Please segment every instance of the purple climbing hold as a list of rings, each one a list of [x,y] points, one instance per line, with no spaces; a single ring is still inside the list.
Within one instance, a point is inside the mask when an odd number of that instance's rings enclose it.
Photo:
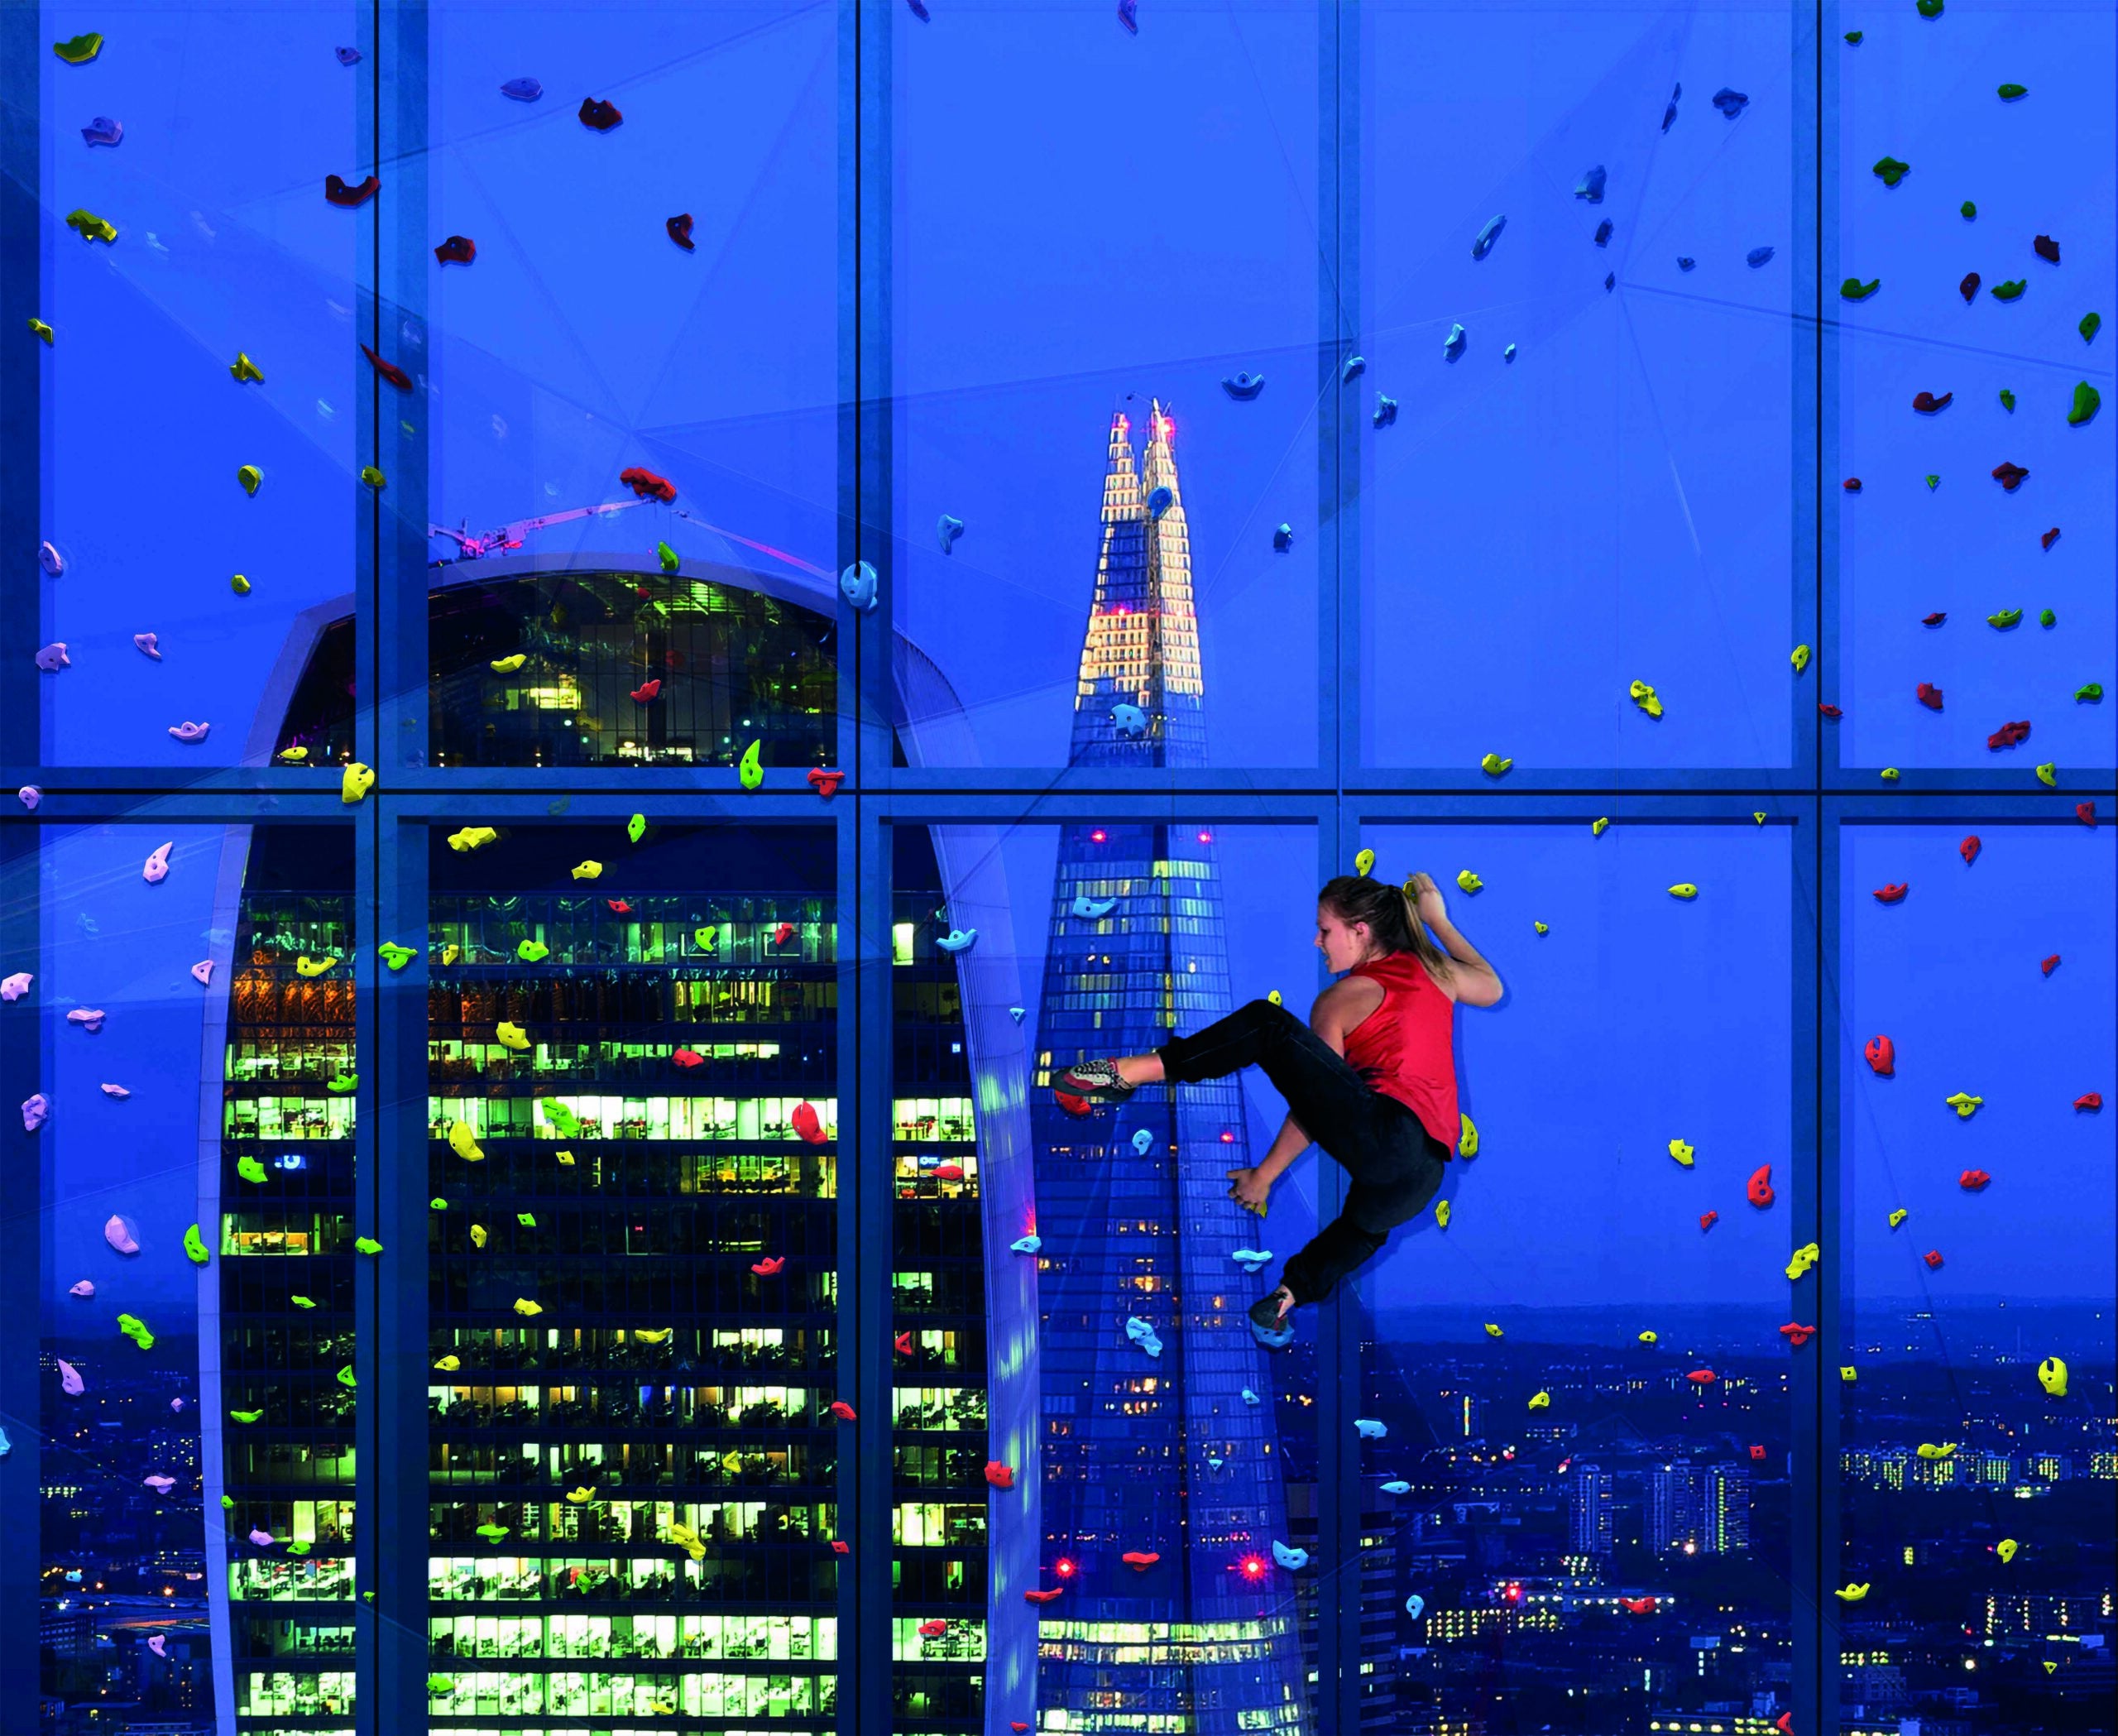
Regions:
[[[55,672],[70,664],[65,642],[55,642],[40,650],[35,655],[36,664],[41,671]]]
[[[81,129],[84,138],[88,144],[114,146],[121,142],[123,130],[122,123],[114,119],[99,116]]]
[[[336,56],[342,65],[350,66],[358,63],[363,58],[359,49],[348,46],[339,46],[335,49]]]
[[[50,1107],[48,1098],[42,1093],[36,1093],[22,1102],[22,1111],[25,1132],[35,1132],[48,1117]]]
[[[17,797],[26,810],[34,812],[39,806],[41,798],[41,791],[38,787],[32,785],[23,785],[17,790]]]
[[[542,84],[534,77],[525,76],[510,79],[501,84],[500,89],[502,94],[515,100],[528,102],[537,100],[542,94]]]
[[[139,650],[153,660],[161,660],[161,655],[158,648],[158,636],[154,631],[132,635],[132,641]]]
[[[65,569],[65,560],[51,541],[46,540],[41,544],[39,550],[39,563],[48,574],[54,577],[60,576]]]

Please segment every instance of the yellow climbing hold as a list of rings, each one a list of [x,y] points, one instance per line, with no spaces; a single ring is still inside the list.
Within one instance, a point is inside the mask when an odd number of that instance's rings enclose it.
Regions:
[[[444,966],[453,966],[461,957],[461,947],[455,943],[448,943],[443,947],[441,962]]]
[[[107,244],[113,243],[119,236],[117,228],[108,221],[84,209],[79,209],[69,213],[65,219],[66,226],[77,231],[85,241],[102,240]]]
[[[1550,1402],[1549,1392],[1541,1391],[1531,1396],[1528,1402],[1528,1408],[1534,1410],[1548,1408]]]
[[[1643,1344],[1651,1345],[1658,1342],[1658,1334],[1653,1330],[1641,1331],[1638,1336],[1638,1341]]]
[[[1852,1365],[1841,1365],[1840,1373],[1842,1383],[1853,1383],[1857,1379],[1857,1370]]]
[[[1512,767],[1512,760],[1489,752],[1482,757],[1480,763],[1481,769],[1490,775],[1497,776],[1504,773]]]
[[[1445,1230],[1449,1225],[1452,1213],[1451,1204],[1448,1200],[1436,1201],[1434,1211],[1437,1228]]]
[[[484,1249],[489,1238],[489,1233],[482,1225],[473,1223],[468,1227],[472,1242],[476,1248]]]
[[[460,1357],[450,1354],[437,1360],[432,1366],[438,1371],[453,1373],[459,1370],[462,1365]]]
[[[1677,898],[1688,900],[1695,899],[1698,894],[1699,889],[1695,883],[1680,883],[1670,886],[1668,890],[1670,894]]]
[[[254,496],[263,479],[261,471],[256,465],[246,464],[240,467],[237,472],[238,481],[248,495]]]
[[[1482,878],[1469,869],[1459,871],[1456,878],[1456,882],[1459,888],[1467,894],[1474,894],[1483,888]]]
[[[660,1329],[635,1329],[633,1336],[641,1342],[659,1345],[668,1340],[671,1335],[672,1328],[664,1327]]]
[[[493,672],[501,674],[510,674],[521,669],[527,661],[526,654],[519,653],[491,661],[490,667]]]
[[[1550,931],[1547,925],[1540,921],[1533,920],[1533,928],[1536,933],[1541,935],[1547,934]]]
[[[2068,1366],[2063,1360],[2057,1356],[2049,1356],[2039,1364],[2038,1377],[2040,1384],[2048,1396],[2057,1398],[2065,1398],[2068,1392]]]
[[[1999,1540],[1996,1546],[1996,1551],[2004,1564],[2011,1562],[2019,1547],[2017,1541],[2011,1538]]]
[[[2056,787],[2056,762],[2046,762],[2035,767],[2035,774],[2040,782],[2049,787]]]
[[[590,858],[575,866],[571,871],[572,878],[577,880],[592,880],[599,878],[603,870],[603,864]]]
[[[328,973],[340,961],[337,956],[328,956],[321,960],[313,960],[305,954],[297,956],[296,971],[301,977],[313,978]]]
[[[1820,1259],[1820,1244],[1811,1242],[1796,1249],[1785,1269],[1785,1275],[1791,1280],[1798,1280],[1812,1268]]]
[[[1478,1130],[1469,1117],[1459,1112],[1459,1139],[1458,1150],[1459,1157],[1469,1157],[1476,1155],[1478,1150],[1479,1139]]]
[[[1673,1139],[1668,1142],[1669,1154],[1681,1166],[1689,1168],[1694,1166],[1694,1148],[1680,1139]]]
[[[1765,824],[1767,818],[1766,813],[1754,811],[1753,817],[1756,822],[1761,827]]]
[[[1859,1602],[1865,1598],[1871,1588],[1870,1583],[1849,1583],[1846,1587],[1835,1590],[1834,1595],[1844,1603],[1850,1604]]]
[[[1915,1449],[1919,1458],[1933,1460],[1944,1460],[1953,1457],[1958,1443],[1953,1442],[1934,1443],[1921,1442]]]
[[[452,1121],[447,1139],[452,1149],[460,1158],[471,1162],[482,1161],[485,1155],[468,1124],[460,1120]]]
[[[238,573],[232,576],[231,582],[231,589],[238,596],[250,594],[252,587],[245,575]]]
[[[1488,1336],[1496,1339],[1501,1338],[1503,1335],[1502,1328],[1496,1323],[1485,1323],[1484,1330]]]
[[[496,1038],[501,1044],[511,1050],[519,1052],[530,1047],[530,1039],[526,1032],[520,1024],[508,1022],[501,1022],[496,1025]]]
[[[1900,774],[1897,768],[1892,767],[1882,769],[1880,774],[1882,779],[1891,781],[1899,780]]]
[[[1358,852],[1355,858],[1355,869],[1358,875],[1367,876],[1373,868],[1375,858],[1374,851],[1371,849],[1363,848]]]
[[[342,774],[342,803],[350,805],[358,803],[371,791],[376,780],[376,774],[371,767],[362,762],[354,761],[344,767]]]
[[[518,1298],[513,1304],[514,1312],[525,1317],[533,1317],[543,1312],[541,1305],[533,1301]]]
[[[296,746],[280,751],[277,756],[283,763],[299,764],[307,760],[309,751],[305,746]]]
[[[467,826],[448,836],[447,841],[452,850],[458,853],[465,853],[474,851],[495,841],[499,834],[494,827]]]
[[[1599,818],[1592,822],[1592,837],[1600,837],[1611,822],[1608,818]]]
[[[378,490],[386,486],[385,474],[380,468],[372,465],[362,466],[359,472],[359,478],[364,484]]]
[[[239,352],[236,362],[229,365],[230,374],[237,383],[251,381],[262,382],[265,377],[245,352]]]
[[[570,1150],[562,1149],[555,1153],[556,1161],[563,1166],[572,1167],[575,1165],[576,1160],[574,1155]]]
[[[1663,714],[1663,707],[1652,685],[1636,679],[1630,683],[1629,696],[1648,716],[1658,717]]]
[[[32,333],[40,338],[49,346],[54,343],[54,329],[47,324],[32,315],[28,321],[28,325]]]
[[[1889,1225],[1893,1229],[1900,1226],[1908,1216],[1906,1208],[1897,1208],[1890,1212],[1888,1219]]]
[[[739,778],[742,789],[754,791],[762,784],[764,774],[761,760],[761,740],[754,740],[745,750],[739,763]]]
[[[1810,648],[1806,645],[1798,645],[1792,654],[1791,660],[1795,669],[1798,674],[1805,669],[1810,659]]]
[[[1955,1110],[1961,1119],[1968,1119],[1983,1102],[1982,1096],[1957,1092],[1944,1101]]]
[[[1269,991],[1267,998],[1269,1003],[1277,1006],[1283,1004],[1282,992],[1275,989]]]

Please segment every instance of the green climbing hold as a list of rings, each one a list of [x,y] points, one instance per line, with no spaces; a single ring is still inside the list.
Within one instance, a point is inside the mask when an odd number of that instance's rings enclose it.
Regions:
[[[2012,414],[2016,404],[2015,395],[2009,389],[2002,388],[1999,394],[2000,400],[2005,409]]]
[[[386,486],[386,479],[383,472],[377,468],[372,465],[362,466],[358,477],[364,484],[378,490]]]
[[[154,1335],[138,1317],[129,1313],[119,1313],[117,1321],[119,1331],[135,1342],[138,1348],[144,1351],[152,1349],[155,1340]]]
[[[1864,285],[1857,277],[1849,277],[1842,281],[1840,292],[1843,299],[1856,301],[1865,300],[1880,287],[1880,280],[1871,280]]]
[[[96,59],[104,41],[103,36],[99,32],[89,31],[54,44],[54,52],[61,60],[74,65],[84,65]]]
[[[66,226],[79,233],[84,241],[99,240],[113,245],[118,237],[118,233],[114,225],[84,208],[70,213],[65,219]]]
[[[1921,17],[1930,20],[1938,17],[1943,12],[1943,0],[1916,0],[1916,9]]]
[[[1961,215],[1967,220],[1975,219],[1977,213],[1977,208],[1974,201],[1966,199],[1960,207]]]
[[[446,1695],[453,1692],[453,1685],[452,1678],[442,1676],[429,1676],[426,1687],[430,1695]]]
[[[1924,478],[1931,492],[1938,488],[1940,477],[1936,474],[1929,474]]]
[[[2100,702],[2103,695],[2103,689],[2101,683],[2091,683],[2077,690],[2074,697],[2077,703],[2085,700]]]
[[[2012,628],[2019,623],[2024,612],[2020,608],[1999,611],[1986,617],[1990,625],[1999,630]]]
[[[658,542],[657,553],[664,573],[676,573],[679,565],[679,558],[676,553],[665,540]]]
[[[312,1299],[305,1296],[297,1294],[290,1296],[290,1302],[297,1307],[304,1310],[313,1310],[317,1305]]]
[[[448,1202],[445,1198],[437,1196],[429,1200],[430,1208],[436,1211],[444,1211],[448,1209]]]
[[[742,787],[746,790],[755,790],[761,785],[764,775],[761,760],[761,740],[753,741],[743,754],[739,766],[739,775]]]
[[[335,1377],[339,1384],[349,1388],[356,1388],[357,1381],[354,1371],[352,1365],[343,1365],[338,1370]]]
[[[224,1494],[219,1499],[223,1510],[232,1511],[236,1504],[232,1498]]]
[[[1997,94],[2002,100],[2010,101],[2017,100],[2027,94],[2027,87],[2020,84],[2005,83],[1999,86]]]
[[[2040,626],[2049,628],[2056,624],[2056,613],[2049,607],[2041,611],[2039,617]]]
[[[210,1256],[203,1240],[199,1225],[194,1223],[188,1228],[183,1239],[183,1247],[187,1256],[194,1264],[204,1265],[207,1264]]]
[[[539,1101],[546,1117],[557,1130],[559,1137],[568,1139],[578,1135],[581,1125],[578,1117],[570,1108],[555,1098],[546,1096]]]
[[[2100,328],[2101,322],[2099,314],[2092,311],[2084,315],[2077,328],[2085,342],[2092,342]]]
[[[261,470],[256,465],[246,464],[239,468],[237,474],[239,482],[248,494],[253,496],[261,483]]]
[[[534,1214],[527,1211],[523,1211],[517,1214],[518,1224],[524,1227],[536,1228],[536,1222]]]
[[[267,1179],[267,1174],[262,1164],[255,1157],[245,1156],[238,1159],[236,1171],[242,1180],[255,1184],[263,1184]]]
[[[480,1525],[476,1528],[477,1535],[491,1541],[497,1541],[508,1536],[510,1528],[488,1522]]]
[[[694,929],[692,937],[694,943],[700,951],[711,953],[716,952],[716,929],[711,926],[702,926]]]
[[[1872,172],[1884,181],[1886,186],[1895,188],[1910,168],[1909,164],[1886,155],[1872,165]]]
[[[313,1546],[308,1540],[290,1540],[285,1546],[286,1552],[290,1555],[298,1556],[305,1556],[310,1552]]]
[[[1994,298],[2006,302],[2010,302],[2020,297],[2026,287],[2026,280],[2013,280],[1994,285],[1991,291]]]
[[[640,813],[634,813],[629,819],[626,825],[626,830],[629,841],[637,845],[645,835],[648,824],[645,816]]]
[[[377,949],[390,971],[395,971],[401,970],[415,955],[414,949],[395,942],[382,942]]]
[[[358,1076],[357,1072],[340,1072],[326,1083],[327,1091],[335,1094],[347,1094],[357,1089]]]
[[[365,1255],[376,1256],[383,1251],[383,1245],[376,1240],[366,1236],[357,1236],[354,1244],[357,1251]]]
[[[518,959],[527,963],[540,962],[549,957],[549,949],[547,944],[536,941],[525,939],[519,942],[516,950]]]
[[[2100,393],[2087,381],[2078,381],[2075,389],[2072,405],[2068,413],[2068,420],[2070,425],[2082,425],[2093,418],[2100,406]]]
[[[1858,30],[1845,32],[1844,40],[1850,45],[1857,46],[1864,39],[1864,31]]]
[[[262,1409],[244,1411],[230,1408],[229,1415],[237,1422],[247,1425],[253,1424],[261,1419],[265,1413]],[[233,1504],[231,1500],[228,1504],[232,1508]]]

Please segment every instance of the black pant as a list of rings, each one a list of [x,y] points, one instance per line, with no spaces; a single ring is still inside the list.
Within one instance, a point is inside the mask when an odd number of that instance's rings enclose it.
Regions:
[[[1325,1300],[1339,1280],[1380,1252],[1390,1230],[1408,1221],[1428,1204],[1440,1187],[1449,1148],[1429,1133],[1408,1106],[1371,1088],[1353,1066],[1285,1008],[1259,998],[1190,1037],[1177,1036],[1157,1050],[1170,1085],[1225,1077],[1254,1062],[1272,1081],[1301,1129],[1346,1169],[1353,1181],[1342,1213],[1283,1265],[1282,1281],[1298,1303]]]

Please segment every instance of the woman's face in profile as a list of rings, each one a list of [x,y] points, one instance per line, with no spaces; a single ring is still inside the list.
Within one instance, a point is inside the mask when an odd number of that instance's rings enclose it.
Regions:
[[[1315,943],[1325,956],[1328,969],[1335,974],[1343,972],[1359,962],[1368,948],[1370,931],[1366,923],[1347,927],[1329,907],[1320,904],[1317,913],[1317,932]]]

